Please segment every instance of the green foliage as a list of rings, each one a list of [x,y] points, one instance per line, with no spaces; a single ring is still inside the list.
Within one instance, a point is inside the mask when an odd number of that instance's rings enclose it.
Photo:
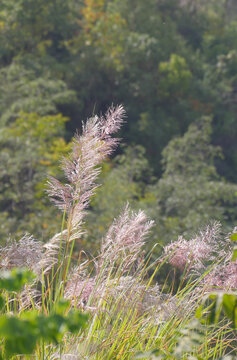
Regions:
[[[45,240],[58,231],[62,218],[50,207],[44,196],[45,179],[49,175],[57,175],[58,160],[70,147],[66,142],[78,126],[78,117],[83,118],[98,110],[102,112],[108,103],[124,103],[129,120],[121,134],[134,145],[104,166],[103,184],[89,211],[87,236],[79,240],[94,252],[101,236],[128,199],[133,208],[144,208],[158,222],[150,242],[164,244],[182,234],[193,233],[212,219],[219,220],[227,227],[232,227],[236,220],[237,138],[236,121],[237,46],[236,7],[234,0],[190,0],[186,1],[158,0],[107,0],[0,0],[0,183],[1,244],[5,242],[9,234],[19,236],[28,231]],[[90,350],[94,357],[127,359],[134,356],[133,349],[145,351],[151,347],[160,349],[159,358],[194,358],[200,355],[187,353],[182,346],[195,343],[195,339],[201,334],[195,329],[190,329],[186,321],[182,322],[183,329],[176,330],[180,319],[157,326],[152,323],[132,322],[121,311],[115,322],[96,312],[85,342],[82,342],[83,351]],[[62,306],[46,316],[33,311],[10,316],[2,315],[2,331],[7,333],[3,358],[19,352],[31,353],[38,340],[60,342],[65,331],[73,330],[83,322],[80,314],[64,316],[68,309]],[[233,294],[217,294],[213,299],[212,318],[222,320],[222,311],[235,323],[236,301]],[[218,340],[224,332],[213,333],[208,329],[210,336],[210,353],[201,352],[208,359],[225,358]],[[2,285],[17,290],[27,278],[18,272],[11,286],[7,276],[2,278]],[[7,303],[0,297],[1,308],[5,309]],[[233,262],[237,259],[236,246],[233,253]],[[46,299],[55,297],[52,290]],[[112,313],[108,303],[108,314]],[[217,350],[213,351],[213,340]],[[211,118],[213,131],[211,135]],[[160,178],[155,179],[153,173]]]
[[[166,97],[171,96],[174,98],[177,96],[181,96],[188,88],[192,75],[188,67],[185,59],[175,54],[171,54],[169,62],[160,62],[159,67],[159,74],[161,78],[159,81],[159,95]]]
[[[69,119],[61,115],[61,114],[44,116],[40,116],[36,113],[28,113],[20,112],[18,117],[15,122],[10,125],[8,129],[5,130],[5,134],[7,141],[12,142],[11,147],[13,147],[13,143],[12,139],[17,138],[21,138],[21,143],[26,143],[34,152],[33,147],[38,150],[37,151],[39,158],[38,163],[49,166],[52,174],[56,171],[55,166],[63,154],[65,154],[69,151],[70,145],[67,145],[63,137],[65,124]],[[30,145],[32,142],[32,148]]]
[[[208,3],[188,1],[186,6],[174,1],[157,1],[150,0],[148,4],[141,1],[125,1],[121,2],[113,0],[106,2],[86,1],[82,11],[83,31],[79,33],[80,42],[72,43],[73,54],[82,64],[77,68],[79,81],[76,85],[74,77],[73,82],[78,90],[82,87],[79,83],[86,84],[86,77],[92,70],[94,76],[90,83],[90,97],[81,96],[86,115],[89,108],[94,108],[95,104],[99,109],[109,102],[122,99],[128,111],[130,121],[125,131],[127,138],[146,147],[148,157],[157,174],[161,174],[160,153],[171,138],[184,132],[192,121],[204,115],[214,115],[215,142],[221,146],[229,161],[217,163],[223,175],[234,178],[230,165],[236,162],[235,129],[233,125],[235,121],[235,72],[232,64],[229,69],[222,77],[221,81],[218,75],[220,58],[230,53],[236,48],[236,26],[233,17],[226,23],[226,5],[221,1]],[[98,94],[96,89],[101,87],[105,90]],[[83,62],[87,64],[86,70]]]
[[[152,188],[157,200],[157,204],[155,208],[151,210],[152,216],[156,219],[158,239],[164,243],[172,237],[174,240],[180,234],[191,235],[206,224],[212,219],[221,221],[226,227],[231,226],[236,219],[237,189],[235,184],[227,183],[217,174],[215,163],[215,158],[221,155],[220,149],[211,144],[211,118],[203,118],[191,125],[183,137],[173,139],[163,151],[163,160],[164,172],[162,178]]]
[[[0,337],[2,342],[0,355],[2,359],[10,359],[13,355],[22,354],[32,354],[41,339],[50,343],[60,343],[67,332],[76,333],[86,327],[88,316],[75,310],[67,312],[71,305],[68,301],[60,300],[56,305],[53,312],[48,315],[40,314],[37,310],[21,311],[19,315],[9,314],[4,314],[0,315]],[[35,278],[34,274],[30,271],[26,269],[14,269],[10,272],[6,271],[0,274],[0,289],[10,291],[20,291],[23,286]],[[3,306],[3,298],[1,298],[2,304]]]
[[[0,195],[0,208],[3,226],[8,223],[5,229],[0,229],[3,239],[10,233],[22,233],[25,221],[20,214],[29,212],[19,205],[19,195],[13,207],[2,200],[20,192],[36,207],[40,207],[36,200],[42,196],[42,179],[56,171],[55,163],[60,149],[65,147],[61,137],[69,139],[78,124],[78,117],[86,118],[98,109],[103,110],[108,104],[123,102],[130,118],[122,133],[131,143],[144,146],[145,156],[156,176],[162,176],[162,151],[172,138],[183,134],[191,123],[196,123],[202,116],[213,116],[213,143],[220,146],[225,158],[218,158],[215,164],[218,173],[231,181],[236,182],[237,155],[236,144],[236,50],[236,23],[235,6],[232,1],[193,1],[153,0],[145,1],[89,0],[82,1],[70,0],[56,0],[52,3],[45,0],[1,0],[0,25],[0,119],[1,168],[0,179],[9,182],[9,188]],[[16,128],[23,126],[17,121],[23,113],[44,117],[41,128],[49,126],[49,134],[44,151],[45,132],[42,137],[32,134],[42,153],[41,168],[37,167],[37,176],[42,178],[30,189],[24,186],[26,172],[32,173],[31,145],[27,148],[26,135],[34,121],[33,115],[25,116],[25,137]],[[44,216],[41,209],[36,216],[34,212],[26,218],[30,225],[30,231],[35,231],[39,237],[47,238],[51,230],[44,229],[36,222],[36,217]],[[6,131],[15,122],[15,133],[19,142],[14,151],[6,147],[7,136]],[[17,177],[24,181],[15,180],[16,169],[11,160],[16,152],[20,165],[23,154],[27,164]],[[58,115],[69,119],[66,125],[68,132],[62,131],[59,118],[57,127],[51,116]],[[165,229],[172,229],[178,226],[176,216],[170,216]],[[51,134],[58,139],[54,145],[48,142]],[[16,224],[16,217],[22,224],[20,230]],[[48,212],[47,216],[54,219],[55,215]],[[224,190],[217,188],[217,193]]]
[[[44,0],[1,0],[0,25],[0,61],[4,72],[17,63],[21,65],[18,72],[24,82],[26,72],[35,71],[34,88],[40,99],[42,84],[47,88],[47,84],[53,89],[52,81],[59,89],[64,82],[78,94],[74,104],[62,107],[64,115],[70,115],[70,130],[75,129],[79,113],[85,118],[97,108],[101,110],[109,103],[123,102],[127,108],[130,121],[125,132],[128,139],[146,147],[148,157],[157,174],[161,174],[160,157],[161,151],[171,138],[184,132],[192,121],[203,115],[213,114],[215,119],[214,128],[216,143],[222,146],[228,161],[220,161],[217,168],[229,178],[236,179],[231,165],[236,166],[236,153],[234,124],[236,111],[235,90],[236,76],[234,54],[236,46],[236,25],[235,6],[232,1],[196,1],[150,0],[147,4],[142,1],[93,0],[77,1],[73,0],[48,2]],[[14,84],[15,80],[5,76],[3,93],[7,93],[8,86],[14,99],[27,89],[23,86],[10,86],[10,82]],[[148,121],[145,132],[139,126],[144,113]],[[53,103],[48,100],[47,108],[43,99],[40,111],[52,107]],[[26,112],[40,112],[36,108],[20,109]]]
[[[44,186],[46,175],[53,175],[58,172],[58,164],[61,156],[67,152],[69,148],[62,136],[64,133],[64,124],[68,119],[59,114],[55,115],[41,116],[35,113],[25,113],[21,112],[18,118],[7,127],[3,128],[0,137],[1,148],[0,155],[1,162],[0,169],[0,177],[3,185],[0,192],[0,198],[2,220],[0,230],[1,236],[7,238],[9,233],[18,233],[19,235],[28,231],[33,232],[39,236],[45,238],[51,233],[56,230],[56,226],[60,224],[60,217],[51,222],[54,213],[49,207],[49,202],[45,199],[41,201],[45,197],[44,192]]]
[[[212,293],[212,294],[208,296],[212,303],[211,306],[210,315],[209,313],[208,319],[210,323],[216,323],[220,320],[220,316],[223,310],[224,313],[232,322],[234,328],[237,329],[237,296],[236,292],[234,293],[216,292],[218,293]]]
[[[190,126],[184,136],[171,140],[162,153],[164,171],[162,177],[157,181],[152,175],[143,149],[134,147],[126,150],[124,155],[115,158],[115,166],[111,167],[107,166],[104,172],[103,185],[99,190],[93,201],[91,211],[88,218],[88,225],[89,231],[87,241],[92,238],[94,242],[98,242],[107,227],[118,214],[124,203],[128,200],[133,208],[143,208],[155,221],[156,225],[150,237],[149,246],[157,242],[162,246],[175,239],[180,235],[192,236],[212,220],[220,220],[226,229],[231,229],[236,220],[237,188],[235,184],[228,183],[218,175],[215,164],[217,158],[222,156],[221,149],[211,144],[212,126],[212,121],[210,117],[205,117]]]
[[[233,252],[232,261],[235,261],[237,258],[237,245],[235,245],[233,249]],[[231,235],[230,238],[232,241],[237,241],[237,233],[235,233]]]
[[[60,343],[67,332],[76,333],[85,327],[87,322],[87,316],[77,311],[71,311],[64,316],[60,314],[58,314],[56,309],[56,312],[47,316],[40,314],[36,311],[24,312],[20,317],[4,315],[0,316],[0,336],[5,339],[4,348],[3,353],[6,359],[10,358],[16,354],[32,354],[36,347],[37,343],[41,338],[48,342]]]
[[[73,15],[74,2],[68,1],[57,0],[52,3],[45,0],[38,0],[34,1],[30,0],[17,1],[11,0],[1,0],[0,25],[0,37],[1,41],[0,52],[1,61],[3,64],[8,63],[15,57],[23,57],[28,54],[36,55],[47,61],[51,54],[56,51],[63,53],[63,42],[71,36],[75,29],[75,22]]]
[[[217,156],[221,156],[221,150],[211,144],[211,136],[212,130],[211,123],[211,119],[206,117],[201,119],[194,124],[190,126],[188,130],[183,137],[173,139],[165,149],[162,154],[163,156],[163,162],[164,170],[163,177],[166,177],[174,175],[188,177],[195,177],[198,175],[212,179],[216,179],[218,176],[214,165],[214,161]]]
[[[13,62],[8,66],[1,69],[0,74],[0,87],[1,91],[0,100],[0,111],[1,117],[0,121],[1,127],[7,125],[18,117],[20,112],[31,113],[36,113],[40,116],[58,113],[58,105],[72,103],[75,99],[75,93],[69,90],[65,82],[59,79],[57,80],[51,78],[48,72],[42,72],[40,67],[36,62],[35,66],[26,66],[19,62]]]
[[[0,289],[3,289],[9,291],[20,291],[25,284],[33,281],[35,277],[33,273],[30,270],[26,269],[13,269],[11,272],[7,271],[1,272],[0,277]]]
[[[38,236],[44,239],[55,231],[61,220],[57,218],[54,211],[48,209],[49,201],[40,199],[44,197],[44,182],[48,175],[57,173],[59,159],[67,152],[69,148],[64,139],[65,133],[65,124],[69,119],[57,112],[59,104],[70,103],[74,98],[74,93],[68,90],[66,84],[60,80],[52,80],[47,76],[37,77],[37,71],[28,69],[18,63],[13,63],[0,71],[1,86],[0,107],[0,124],[1,128],[0,137],[1,150],[0,155],[0,177],[2,185],[0,192],[0,210],[2,218],[0,229],[1,238],[4,243],[10,234],[16,234],[20,235],[28,231],[33,232]],[[54,217],[55,221],[48,220]]]

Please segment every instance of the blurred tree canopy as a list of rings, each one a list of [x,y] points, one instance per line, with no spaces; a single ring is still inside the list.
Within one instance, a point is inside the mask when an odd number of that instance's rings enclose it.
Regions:
[[[88,220],[89,225],[88,243],[95,240],[128,199],[134,207],[140,206],[147,208],[158,224],[153,238],[164,242],[179,232],[195,231],[196,227],[212,218],[221,220],[230,227],[236,218],[235,199],[237,176],[237,10],[235,2],[231,0],[137,0],[0,0],[0,182],[1,242],[5,241],[8,234],[21,234],[25,231],[32,231],[40,238],[47,239],[60,222],[43,195],[44,182],[49,173],[57,172],[60,157],[67,151],[72,133],[81,126],[80,120],[84,120],[92,114],[104,111],[112,103],[123,103],[129,118],[120,134],[129,145],[127,150],[120,148],[117,159],[105,164],[102,179],[104,186],[92,203]]]
[[[152,207],[150,212],[156,220],[157,227],[156,231],[156,235],[162,243],[168,241],[172,238],[177,238],[180,233],[189,236],[208,225],[212,221],[219,220],[230,232],[237,219],[237,184],[229,183],[217,173],[215,165],[215,159],[222,157],[222,152],[220,147],[213,146],[210,141],[212,130],[210,117],[204,117],[189,126],[188,131],[181,137],[172,139],[162,152],[163,157],[162,160],[164,171],[162,176],[152,188],[156,199],[156,206]]]
[[[218,220],[230,232],[237,220],[237,184],[228,182],[218,174],[215,164],[215,160],[223,156],[221,148],[211,144],[212,126],[212,118],[204,117],[190,125],[186,133],[181,137],[174,137],[163,150],[162,155],[163,175],[158,180],[153,176],[147,160],[144,155],[144,149],[140,147],[127,148],[124,154],[116,157],[111,170],[108,174],[104,171],[103,185],[99,190],[93,204],[93,209],[89,214],[88,220],[91,224],[89,236],[93,239],[93,247],[99,241],[112,221],[114,216],[118,215],[125,203],[129,201],[133,208],[143,208],[149,216],[155,220],[155,226],[149,240],[149,246],[153,245],[158,242],[161,246],[172,240],[176,239],[179,235],[192,236],[211,222]],[[158,247],[157,252],[162,248]]]

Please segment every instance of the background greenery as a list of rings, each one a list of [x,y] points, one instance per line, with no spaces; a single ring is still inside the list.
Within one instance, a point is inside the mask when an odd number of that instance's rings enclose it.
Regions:
[[[5,243],[9,235],[17,238],[26,232],[32,232],[40,240],[47,241],[51,235],[60,230],[61,217],[49,205],[44,192],[46,177],[51,174],[58,176],[59,158],[68,151],[73,133],[81,127],[81,119],[85,119],[94,113],[103,112],[111,104],[123,103],[127,112],[127,122],[120,134],[127,147],[121,147],[114,159],[105,164],[101,179],[103,185],[92,203],[87,221],[88,235],[80,240],[92,251],[109,225],[128,199],[133,208],[144,208],[157,223],[151,242],[158,242],[162,245],[182,234],[191,234],[212,220],[220,220],[228,228],[234,226],[237,216],[236,208],[237,198],[237,118],[237,10],[235,1],[225,0],[129,0],[0,0],[0,209],[1,215],[0,230],[1,244]]]

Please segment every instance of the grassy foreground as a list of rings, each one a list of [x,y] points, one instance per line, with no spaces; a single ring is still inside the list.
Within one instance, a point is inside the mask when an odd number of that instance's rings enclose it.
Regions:
[[[0,346],[2,359],[87,359],[91,360],[110,359],[235,359],[237,355],[236,347],[237,305],[237,273],[236,250],[232,248],[231,240],[236,241],[236,230],[222,241],[219,224],[214,224],[189,241],[180,237],[178,241],[167,246],[164,250],[164,255],[154,261],[151,253],[145,255],[143,249],[146,239],[153,224],[142,211],[135,213],[126,205],[120,217],[113,222],[102,242],[97,258],[90,258],[80,249],[75,257],[74,247],[85,231],[83,223],[86,210],[97,187],[96,180],[100,171],[99,164],[111,153],[118,143],[118,139],[112,138],[112,134],[119,129],[123,121],[124,109],[119,106],[108,110],[104,117],[95,117],[88,120],[83,126],[82,135],[75,135],[72,152],[67,159],[63,159],[62,166],[68,182],[64,184],[53,178],[49,179],[48,192],[55,204],[63,211],[62,229],[45,245],[26,234],[17,244],[13,242],[1,249],[1,267],[3,271],[0,278],[1,298],[0,332],[1,340]],[[168,262],[175,268],[161,285],[156,283],[163,265]],[[14,268],[21,269],[9,271]]]

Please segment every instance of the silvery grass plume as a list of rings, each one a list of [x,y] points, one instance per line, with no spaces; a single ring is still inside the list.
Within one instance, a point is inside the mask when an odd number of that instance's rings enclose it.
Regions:
[[[136,213],[132,212],[127,205],[120,216],[111,225],[102,243],[101,251],[94,262],[95,266],[95,276],[86,276],[81,271],[80,267],[76,268],[70,277],[65,289],[65,297],[71,300],[73,304],[88,310],[95,309],[93,310],[104,311],[100,304],[104,303],[108,304],[112,298],[114,303],[119,300],[121,304],[125,303],[125,299],[131,298],[130,304],[134,301],[134,307],[138,306],[141,310],[145,305],[141,303],[144,295],[148,304],[148,298],[150,298],[151,288],[147,289],[147,285],[143,281],[142,271],[144,268],[141,257],[145,240],[150,230],[153,225],[153,221],[148,220],[144,212],[140,211]],[[159,290],[158,285],[151,290],[158,295]]]
[[[196,237],[188,241],[181,236],[176,241],[165,247],[164,251],[169,256],[168,260],[171,265],[182,271],[192,272],[192,274],[196,274],[199,276],[206,272],[202,282],[204,284],[207,291],[218,290],[216,289],[225,290],[237,290],[237,260],[232,261],[232,254],[230,238],[231,233],[224,239],[220,239],[220,231],[221,225],[216,221],[212,226],[208,226],[205,231],[200,232]],[[235,228],[233,232],[237,232]],[[215,261],[215,266],[212,265]]]
[[[100,172],[99,164],[109,155],[113,152],[120,139],[110,137],[113,133],[119,130],[124,120],[125,112],[121,105],[109,108],[104,116],[90,118],[86,123],[83,123],[81,135],[77,134],[74,138],[72,151],[68,159],[64,158],[62,162],[62,168],[68,181],[68,184],[63,184],[51,176],[48,182],[48,193],[53,201],[62,211],[67,213],[68,219],[68,240],[72,240],[78,238],[82,233],[81,226],[85,211],[89,204],[90,198],[94,195],[95,191],[98,186],[95,182]]]
[[[53,203],[67,215],[67,229],[56,235],[44,246],[45,254],[43,261],[44,274],[48,274],[52,269],[57,267],[59,254],[60,252],[64,254],[64,258],[70,256],[65,249],[65,245],[71,241],[80,237],[83,233],[82,225],[85,214],[91,198],[95,193],[95,191],[99,185],[95,182],[101,170],[99,166],[102,161],[113,152],[119,142],[119,138],[112,138],[111,135],[119,129],[124,121],[125,112],[123,107],[120,105],[116,107],[110,107],[104,116],[95,116],[87,120],[87,122],[82,124],[82,135],[76,134],[74,137],[72,150],[68,158],[63,158],[62,163],[62,168],[68,181],[65,185],[51,176],[48,182],[48,193]]]
[[[218,290],[218,289],[227,291],[232,290],[237,290],[237,260],[233,260],[233,249],[231,245],[230,236],[237,232],[237,228],[235,227],[232,232],[228,234],[224,241],[226,245],[226,250],[223,257],[222,253],[223,260],[213,267],[210,272],[206,275],[203,282],[207,285],[209,290]]]
[[[120,271],[122,275],[131,268],[131,267],[138,259],[145,241],[146,238],[155,222],[150,220],[149,220],[144,212],[140,210],[136,213],[130,210],[128,204],[127,204],[124,210],[118,218],[114,220],[102,242],[102,245],[98,263],[98,271],[107,260],[107,267],[115,265],[117,261],[122,260]]]
[[[60,233],[54,235],[47,243],[43,245],[43,256],[40,263],[38,263],[37,268],[37,273],[43,271],[44,276],[45,275],[49,275],[53,267],[55,270],[58,264],[58,258],[61,247],[61,252],[65,253],[65,245],[67,238],[67,230],[65,230]],[[69,254],[65,254],[66,258]]]
[[[74,138],[72,151],[68,159],[64,158],[62,162],[62,167],[69,183],[63,184],[52,176],[48,182],[48,194],[56,205],[67,214],[68,218],[67,229],[56,235],[45,245],[38,241],[34,240],[32,236],[26,235],[18,242],[14,242],[1,249],[0,262],[0,267],[4,269],[10,269],[14,267],[28,267],[36,273],[38,281],[42,281],[42,275],[49,275],[53,268],[56,271],[60,250],[64,257],[70,256],[65,252],[65,244],[70,241],[79,237],[82,233],[81,224],[92,195],[94,194],[97,187],[96,180],[100,172],[100,168],[98,166],[107,156],[111,154],[119,142],[119,138],[112,138],[112,134],[121,128],[126,113],[121,105],[116,107],[110,107],[104,116],[95,116],[82,125],[82,135],[77,134]]]
[[[41,302],[41,291],[37,290],[38,285],[44,281],[44,276],[50,275],[53,267],[56,268],[58,261],[58,257],[61,239],[66,240],[67,236],[67,231],[63,231],[62,233],[57,234],[46,244],[34,239],[31,235],[27,234],[22,237],[18,242],[9,240],[6,246],[0,248],[0,268],[3,270],[10,270],[14,268],[30,268],[36,276],[35,280],[29,285],[25,286],[23,290],[18,297],[20,307],[23,308],[31,307],[33,302],[35,306],[40,306]]]
[[[62,238],[66,240],[67,231],[62,231],[64,232],[55,235],[49,242],[45,244],[33,238],[33,236],[28,234],[24,235],[20,240],[16,242],[15,240],[11,241],[10,238],[6,246],[0,248],[0,268],[4,270],[10,270],[15,267],[22,268],[26,267],[33,271],[37,276],[40,281],[43,272],[44,275],[48,275],[53,266],[57,264],[58,259],[58,255],[60,243],[60,239]]]
[[[6,246],[0,248],[0,268],[4,270],[10,270],[16,267],[21,268],[27,267],[31,270],[36,274],[38,279],[41,279],[43,273],[44,275],[48,275],[53,266],[57,264],[58,259],[58,255],[60,243],[60,239],[62,238],[66,240],[67,231],[62,231],[64,232],[54,235],[53,237],[49,242],[45,244],[33,238],[33,236],[28,234],[24,235],[20,240],[16,242],[15,240],[11,241],[10,238]]]
[[[18,242],[9,240],[6,246],[0,248],[0,268],[3,270],[10,270],[14,268],[28,268],[33,271],[36,275],[36,279],[29,285],[25,285],[22,291],[18,297],[17,295],[17,299],[21,308],[25,308],[30,307],[34,302],[34,306],[40,306],[41,302],[41,291],[37,290],[37,284],[41,279],[41,269],[43,256],[44,252],[42,243],[34,239],[32,235],[26,234],[21,238]],[[12,301],[16,300],[13,297]]]
[[[41,242],[37,241],[30,235],[27,234],[21,238],[18,242],[9,240],[5,247],[0,247],[0,268],[4,270],[9,270],[15,267],[20,267],[18,268],[27,267],[36,272],[36,267],[41,261],[43,253],[43,247]]]
[[[215,221],[212,226],[207,226],[206,230],[201,232],[194,238],[188,241],[181,236],[178,237],[178,240],[166,246],[164,249],[165,254],[170,256],[168,260],[171,265],[177,268],[182,271],[187,270],[200,270],[205,268],[205,262],[213,262],[216,258],[216,254],[221,247],[217,240],[219,237],[221,224]]]
[[[219,290],[226,290],[224,291],[234,290],[234,292],[237,288],[237,260],[233,261],[232,260],[232,253],[230,252],[227,256],[224,262],[224,263],[217,265],[204,277],[204,282],[208,289],[208,291]]]

